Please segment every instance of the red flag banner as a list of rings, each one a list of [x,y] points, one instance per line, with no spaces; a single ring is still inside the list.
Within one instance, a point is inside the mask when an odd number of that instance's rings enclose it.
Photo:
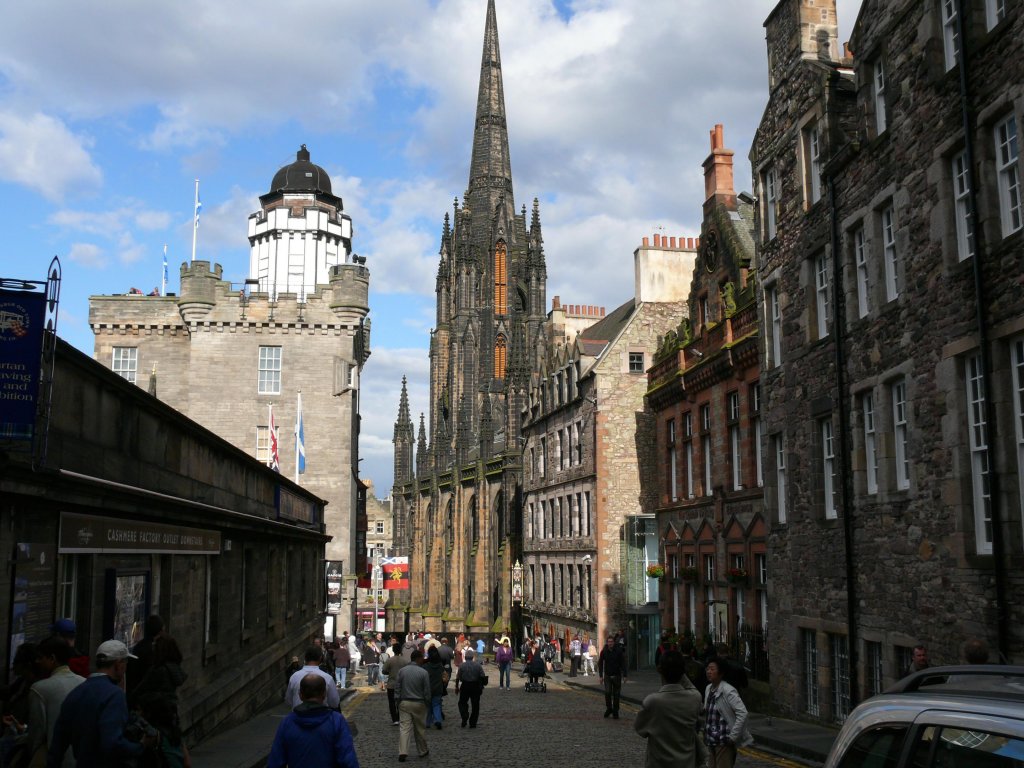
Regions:
[[[404,590],[409,588],[409,566],[408,557],[391,557],[381,559],[381,564],[383,580],[382,588],[386,590]]]

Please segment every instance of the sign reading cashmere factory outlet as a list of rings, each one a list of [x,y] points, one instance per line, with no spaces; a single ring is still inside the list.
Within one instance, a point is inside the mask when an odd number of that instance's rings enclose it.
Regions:
[[[65,512],[61,514],[61,524],[59,540],[59,552],[68,554],[81,553],[144,553],[212,555],[221,553],[221,533],[214,531],[133,520],[88,516]]]
[[[33,436],[39,387],[46,296],[41,293],[0,290],[0,438],[30,440]]]

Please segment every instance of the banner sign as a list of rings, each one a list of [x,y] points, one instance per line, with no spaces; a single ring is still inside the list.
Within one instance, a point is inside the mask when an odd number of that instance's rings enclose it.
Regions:
[[[410,576],[409,561],[408,557],[385,557],[380,560],[383,576],[383,584],[382,588],[386,590],[402,590],[409,589],[409,580]]]
[[[59,540],[59,553],[66,554],[115,552],[120,553],[150,553],[215,555],[221,553],[221,532],[133,520],[106,518],[62,512]]]
[[[327,561],[326,576],[326,587],[327,597],[326,601],[327,609],[327,613],[331,615],[336,615],[340,614],[342,601],[341,596],[343,581],[344,565],[344,561]]]
[[[319,524],[320,520],[317,511],[317,506],[314,502],[299,496],[278,485],[276,489],[276,503],[279,519],[283,519],[312,524]]]
[[[14,439],[29,440],[33,437],[39,389],[46,297],[43,293],[0,290],[0,439]]]

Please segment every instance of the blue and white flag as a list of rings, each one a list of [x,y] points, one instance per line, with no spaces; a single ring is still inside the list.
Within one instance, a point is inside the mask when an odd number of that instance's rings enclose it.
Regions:
[[[199,197],[198,186],[197,182],[196,194],[196,198],[194,218],[194,225],[195,229],[198,229],[200,221],[200,214],[202,206],[202,203]]]
[[[306,460],[304,442],[304,433],[302,407],[301,392],[299,392],[297,399],[296,438],[296,482],[298,474],[304,474]]]
[[[165,244],[163,248],[163,257],[162,280],[162,290],[161,295],[166,297],[167,293],[168,272],[167,253],[167,245]]]

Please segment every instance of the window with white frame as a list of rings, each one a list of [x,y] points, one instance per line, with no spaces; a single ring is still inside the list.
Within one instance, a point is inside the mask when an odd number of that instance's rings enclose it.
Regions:
[[[539,469],[539,477],[544,478],[546,474],[546,452],[547,442],[546,437],[542,436],[540,439],[540,447],[538,455]]]
[[[885,100],[886,86],[886,79],[884,62],[880,55],[873,63],[872,72],[873,79],[872,83],[872,96],[875,114],[876,136],[881,134],[887,129],[887,117]]]
[[[941,0],[941,14],[944,49],[945,67],[947,71],[951,70],[958,62],[960,54],[960,42],[957,27],[957,0]]]
[[[830,322],[829,316],[830,298],[830,259],[827,253],[820,253],[814,260],[816,308],[816,322],[818,339],[828,337]]]
[[[755,383],[750,389],[751,407],[751,417],[753,426],[755,478],[757,487],[763,487],[763,462],[761,441],[762,437],[761,402],[761,392],[759,383]]]
[[[871,495],[876,494],[878,489],[878,464],[873,393],[867,392],[861,396],[861,407],[863,423],[865,466],[866,494]]]
[[[705,582],[709,584],[714,582],[716,577],[715,572],[715,559],[714,555],[703,555]]]
[[[281,394],[282,349],[280,346],[260,346],[258,361],[258,394],[265,395]]]
[[[687,412],[683,415],[682,420],[684,443],[684,453],[686,468],[686,481],[685,486],[686,494],[686,498],[690,499],[695,498],[693,462],[694,456],[693,445],[692,412]]]
[[[966,369],[967,403],[973,498],[973,511],[977,551],[981,554],[988,554],[992,552],[993,529],[991,511],[990,476],[990,456],[987,441],[987,420],[984,381],[984,372],[980,354],[966,359]]]
[[[711,435],[709,434],[711,426],[711,410],[709,404],[704,404],[700,409],[702,436],[701,442],[703,466],[704,466],[704,496],[712,496],[712,467],[711,444]]]
[[[961,151],[952,158],[951,165],[954,200],[954,214],[957,238],[957,249],[959,260],[963,261],[973,256],[975,250],[973,224],[970,205],[970,175],[966,157],[966,151]]]
[[[908,452],[908,440],[909,442],[907,411],[906,380],[901,379],[891,384],[893,428],[895,451],[895,472],[896,488],[900,490],[910,489],[910,466]]]
[[[764,224],[763,229],[765,239],[769,241],[775,238],[777,233],[777,219],[778,187],[776,171],[774,167],[769,167],[762,174],[761,182],[764,202],[763,207]]]
[[[676,423],[674,418],[667,421],[667,443],[669,466],[669,478],[668,489],[670,501],[678,501],[678,476],[677,457],[676,434]]]
[[[135,347],[113,347],[112,358],[112,365],[111,370],[131,383],[135,384],[137,380],[137,357],[138,349]]]
[[[835,459],[834,436],[831,416],[820,420],[820,430],[822,449],[823,495],[823,506],[826,519],[835,519],[837,515],[835,499]]]
[[[991,30],[1006,17],[1006,0],[986,0],[986,22],[987,30]]]
[[[787,522],[786,460],[784,436],[780,434],[773,437],[773,443],[776,466],[776,494],[778,523],[783,524]]]
[[[385,532],[385,522],[383,521],[379,520],[375,522],[375,535],[383,535]]]
[[[781,363],[782,329],[781,310],[778,287],[773,284],[766,287],[765,292],[765,309],[770,327],[770,367],[778,367]]]
[[[1022,512],[1024,514],[1024,338],[1014,340],[1012,347],[1012,361],[1014,394],[1013,398],[1017,447],[1017,465],[1020,488],[1019,498]]]
[[[806,199],[809,205],[813,205],[819,201],[822,193],[821,186],[821,138],[818,123],[813,123],[804,129],[802,133]]]
[[[269,426],[256,426],[256,451],[255,455],[256,459],[264,463],[269,463],[271,458],[271,451],[270,430]],[[278,438],[280,434],[280,426],[275,430]]]
[[[727,413],[729,424],[730,457],[732,473],[732,486],[734,490],[742,489],[742,465],[740,431],[739,421],[740,415],[740,401],[738,392],[729,392],[727,396]]]
[[[994,130],[1000,213],[1003,237],[1021,229],[1024,224],[1024,212],[1022,212],[1021,187],[1019,167],[1019,150],[1017,129],[1015,116],[1011,115],[997,124]]]
[[[895,300],[900,295],[901,289],[899,256],[896,243],[894,208],[892,204],[888,204],[881,213],[883,254],[886,283],[886,295],[887,301]]]
[[[864,226],[860,225],[853,232],[852,236],[854,261],[856,273],[856,282],[858,314],[859,319],[867,316],[870,310],[870,284]]]

